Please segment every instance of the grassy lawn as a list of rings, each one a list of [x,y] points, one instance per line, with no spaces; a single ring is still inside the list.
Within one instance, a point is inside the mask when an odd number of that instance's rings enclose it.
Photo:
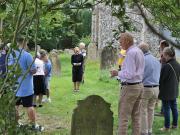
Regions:
[[[85,78],[85,82],[80,88],[80,92],[76,93],[73,92],[73,86],[71,76],[71,71],[70,56],[68,55],[62,54],[60,57],[61,61],[62,73],[61,77],[53,77],[51,81],[51,93],[52,103],[48,103],[44,104],[44,107],[40,108],[37,109],[38,114],[39,118],[38,119],[39,123],[45,126],[46,130],[43,134],[48,135],[70,135],[71,119],[71,115],[72,117],[73,110],[76,106],[77,100],[80,100],[85,98],[90,95],[99,95],[104,98],[107,102],[111,103],[111,109],[114,113],[114,135],[118,134],[117,133],[118,121],[118,113],[117,115],[118,110],[119,88],[119,84],[115,79],[111,79],[109,78],[109,74],[106,72],[101,72],[100,74],[99,67],[99,63],[97,62],[87,62],[86,67]],[[153,131],[155,135],[178,135],[178,132],[180,132],[180,129],[166,133],[159,131],[159,129],[163,127],[163,117],[155,117],[154,126]],[[130,125],[129,127],[129,133],[130,131]]]

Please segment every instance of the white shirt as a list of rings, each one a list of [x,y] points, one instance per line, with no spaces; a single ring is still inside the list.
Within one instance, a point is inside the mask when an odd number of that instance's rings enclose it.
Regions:
[[[37,68],[37,70],[36,74],[33,75],[45,75],[44,70],[44,62],[38,58],[35,59],[35,64]]]

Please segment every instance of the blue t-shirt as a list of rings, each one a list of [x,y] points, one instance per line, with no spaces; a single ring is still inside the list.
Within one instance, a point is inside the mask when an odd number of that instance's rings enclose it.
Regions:
[[[50,60],[49,59],[46,63],[45,61],[45,69],[46,73],[45,77],[51,77],[52,72],[51,74],[52,69],[52,65]]]
[[[4,77],[6,72],[6,52],[3,50],[1,50],[0,53],[0,77]]]
[[[32,61],[33,63],[33,58],[31,54],[24,50],[23,49],[20,57],[20,58],[18,62],[21,69],[22,75],[18,78],[18,82],[19,84],[21,83],[21,84],[18,90],[17,91],[16,96],[19,97],[24,97],[29,96],[33,94],[34,94],[33,85],[33,75],[29,72],[25,77],[23,81],[22,80],[22,79],[23,75],[27,72],[28,68],[31,66],[31,68],[30,70],[36,70],[36,67],[34,63],[32,64]],[[20,51],[15,51],[16,56],[16,60],[20,54]],[[22,81],[22,84],[21,82]],[[31,65],[33,66],[30,65],[33,64]]]

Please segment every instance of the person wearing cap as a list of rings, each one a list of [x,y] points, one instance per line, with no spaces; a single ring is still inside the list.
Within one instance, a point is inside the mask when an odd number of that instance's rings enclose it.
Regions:
[[[157,99],[158,101],[159,87],[159,82],[161,67],[161,65],[157,58],[156,58],[150,53],[149,49],[149,45],[146,43],[141,43],[139,46],[139,47],[142,51],[144,53],[145,61],[145,65],[143,79],[144,91],[142,95],[141,115],[141,135],[152,135],[152,129],[154,117],[154,110]]]
[[[111,76],[119,76],[119,77],[121,81],[121,90],[119,104],[119,130],[118,128],[119,134],[117,135],[127,135],[128,133],[128,126],[129,118],[131,118],[132,122],[132,135],[140,135],[141,122],[140,119],[141,98],[143,91],[144,88],[142,83],[144,71],[144,56],[142,51],[135,45],[134,44],[133,36],[129,33],[125,32],[120,35],[120,44],[122,47],[122,49],[126,50],[126,56],[123,63],[120,71],[114,70],[111,71]]]
[[[79,91],[80,82],[82,81],[83,71],[83,63],[84,61],[83,56],[84,55],[80,54],[80,49],[77,47],[74,48],[74,53],[71,57],[72,71],[72,80],[74,84],[74,90],[75,92]]]

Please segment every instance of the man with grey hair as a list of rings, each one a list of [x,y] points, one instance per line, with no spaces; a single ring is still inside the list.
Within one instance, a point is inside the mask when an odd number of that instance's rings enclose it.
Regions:
[[[141,125],[140,120],[140,116],[141,98],[143,90],[143,86],[142,82],[144,70],[144,56],[141,50],[135,45],[134,44],[133,36],[129,33],[121,33],[120,39],[119,41],[122,48],[122,49],[126,50],[126,56],[121,68],[121,71],[113,70],[111,72],[111,76],[117,76],[120,78],[121,82],[121,90],[119,104],[119,134],[117,135],[128,135],[128,124],[130,117],[132,121],[132,135],[140,135],[140,131]]]
[[[149,49],[149,45],[146,43],[141,43],[139,47],[143,52],[144,54],[145,60],[145,64],[143,80],[144,90],[142,97],[141,117],[141,135],[151,135],[152,133],[152,128],[154,116],[154,110],[156,102],[158,98],[159,90],[159,82],[161,66],[160,63],[157,58],[156,58],[150,53]]]

